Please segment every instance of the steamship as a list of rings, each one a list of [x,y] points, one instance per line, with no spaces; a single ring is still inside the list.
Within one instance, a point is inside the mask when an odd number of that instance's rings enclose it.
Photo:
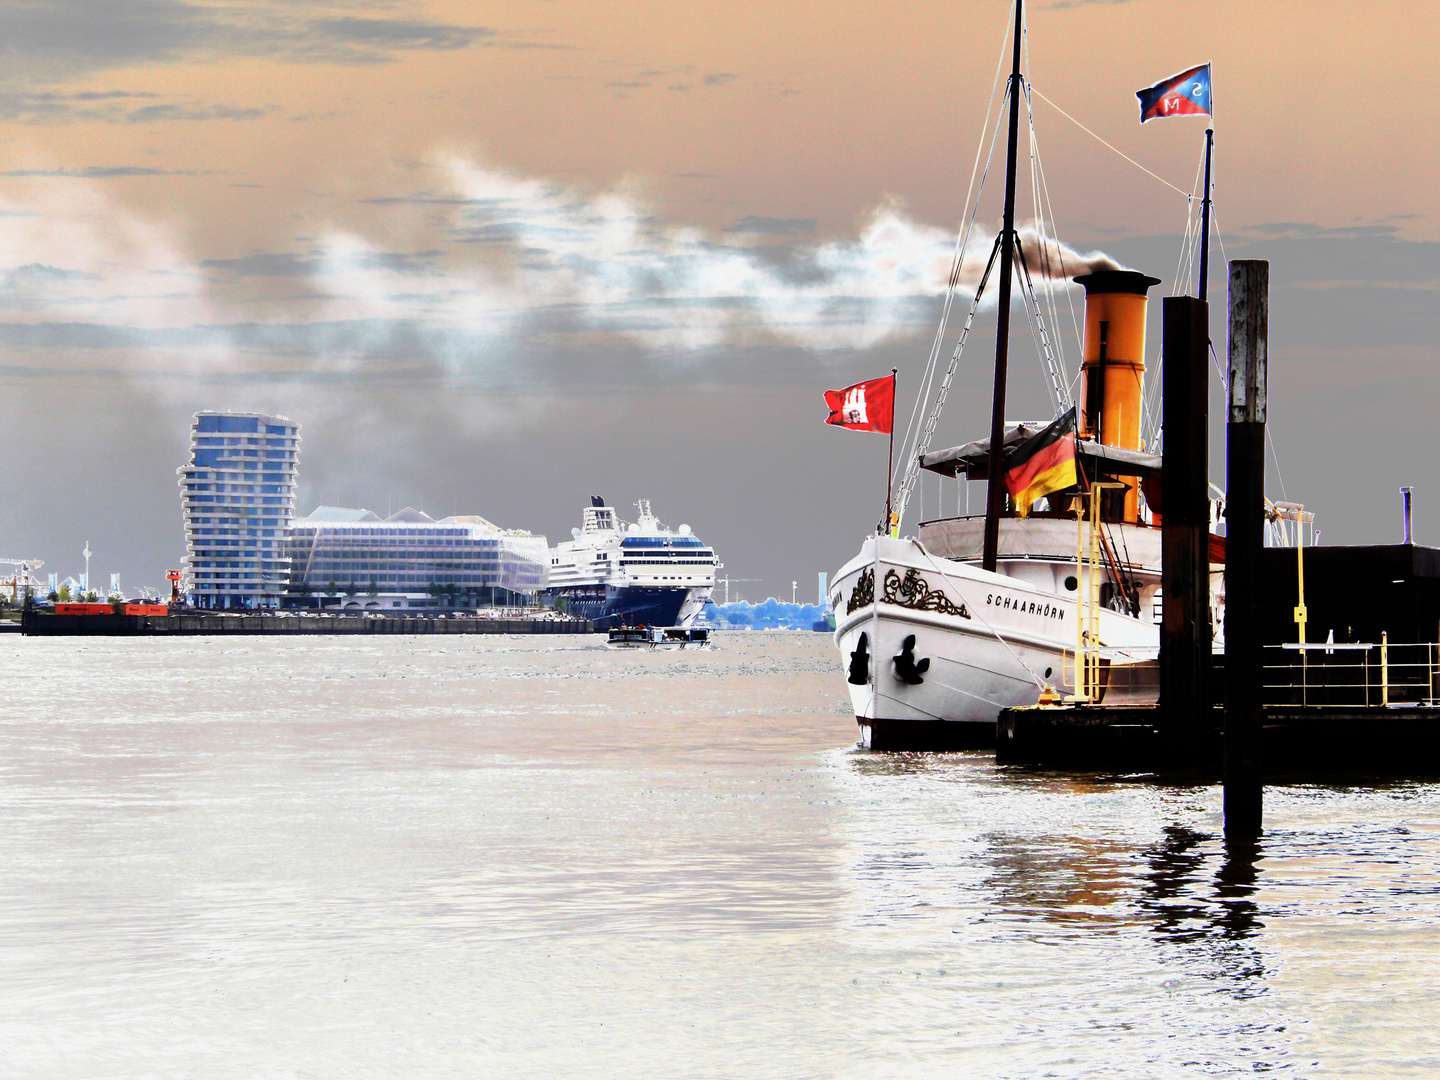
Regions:
[[[594,621],[599,631],[623,627],[689,627],[713,591],[717,563],[714,550],[694,535],[688,524],[672,530],[660,523],[651,511],[649,500],[638,500],[638,521],[626,524],[600,496],[592,496],[592,505],[584,509],[581,528],[571,530],[573,539],[551,549],[547,595],[567,608],[571,614]]]
[[[1095,272],[1077,279],[1086,289],[1086,344],[1076,470],[1092,485],[1103,482],[1098,526],[1090,526],[1081,491],[1055,492],[1020,519],[1007,501],[999,517],[996,569],[983,568],[985,516],[964,516],[921,522],[918,537],[873,536],[838,573],[831,599],[837,615],[835,640],[842,653],[861,743],[873,749],[943,749],[990,745],[1000,709],[1035,703],[1043,691],[1075,690],[1077,654],[1098,653],[1092,696],[1111,703],[1155,700],[1156,612],[1161,566],[1161,531],[1139,488],[1160,477],[1160,457],[1140,450],[1140,400],[1143,387],[1146,293],[1156,279],[1124,270]],[[990,439],[925,454],[919,467],[949,478],[987,477]],[[1037,433],[1046,425],[1020,423],[1006,426],[1003,445],[1009,450]]]
[[[962,334],[924,427],[917,433],[899,492],[898,512],[834,576],[830,599],[836,613],[835,636],[862,745],[872,749],[948,749],[994,745],[997,714],[1004,708],[1069,697],[1108,703],[1152,702],[1157,698],[1158,607],[1161,579],[1160,456],[1146,448],[1143,429],[1157,429],[1143,413],[1147,298],[1158,279],[1099,260],[1073,279],[1086,290],[1079,400],[1072,400],[1059,343],[1048,335],[1032,274],[1040,275],[1036,247],[1045,252],[1047,270],[1054,244],[1037,209],[1038,244],[1022,246],[1015,225],[1014,169],[1019,101],[1024,97],[1020,46],[1014,46],[1004,223],[974,298],[971,320],[995,268],[999,295],[993,418],[989,438],[933,452],[928,447],[965,342]],[[1004,489],[1004,456],[1050,424],[1004,422],[1011,283],[1018,283],[1037,342],[1057,418],[1075,408],[1077,485],[1049,493],[1022,516]],[[987,513],[921,521],[917,537],[899,535],[906,499],[923,473],[987,481]],[[945,332],[944,315],[922,386],[932,384]],[[1224,625],[1215,606],[1224,601],[1212,584],[1211,626]],[[965,248],[963,235],[949,283],[953,294]],[[1022,38],[1022,4],[1017,2],[1015,36]]]

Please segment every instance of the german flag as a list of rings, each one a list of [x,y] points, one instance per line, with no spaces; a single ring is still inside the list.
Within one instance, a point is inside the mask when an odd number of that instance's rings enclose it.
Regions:
[[[1015,504],[1018,517],[1027,516],[1034,502],[1043,497],[1078,484],[1075,437],[1076,427],[1076,411],[1072,408],[1041,431],[1007,453],[1005,459],[1005,484]]]

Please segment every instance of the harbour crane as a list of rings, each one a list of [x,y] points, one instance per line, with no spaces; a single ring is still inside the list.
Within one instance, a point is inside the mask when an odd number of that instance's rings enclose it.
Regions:
[[[12,592],[12,602],[19,604],[20,589],[38,585],[38,579],[34,578],[32,572],[44,565],[43,560],[37,559],[22,559],[0,558],[0,564],[10,565],[16,568],[8,582]],[[4,579],[0,579],[0,588],[7,584]]]
[[[736,583],[758,582],[764,579],[746,579],[732,578],[727,575],[719,579],[724,586],[725,590],[725,598],[724,602],[727,606],[730,602],[730,594],[729,587],[732,581]]]

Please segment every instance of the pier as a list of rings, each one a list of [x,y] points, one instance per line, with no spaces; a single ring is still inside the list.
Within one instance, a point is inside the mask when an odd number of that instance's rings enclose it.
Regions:
[[[1153,705],[1069,708],[1021,708],[1004,710],[997,724],[997,762],[1050,769],[1164,775],[1211,783],[1222,777],[1224,765],[1224,711],[1217,706],[1202,714],[1194,757],[1178,764],[1168,753],[1164,722]],[[1440,704],[1417,705],[1316,707],[1275,705],[1262,707],[1259,743],[1268,781],[1372,776],[1433,776],[1440,772]]]
[[[1225,782],[1226,835],[1246,835],[1260,829],[1265,779],[1440,774],[1440,550],[1412,543],[1409,490],[1405,489],[1405,543],[1363,547],[1306,547],[1302,507],[1267,503],[1263,495],[1268,335],[1268,263],[1238,260],[1230,263],[1229,358],[1227,437],[1227,530],[1222,549],[1226,593],[1224,653],[1215,652],[1208,598],[1212,556],[1207,555],[1206,306],[1202,299],[1167,298],[1164,306],[1166,423],[1163,597],[1156,704],[1106,704],[1106,693],[1124,672],[1089,659],[1099,679],[1075,679],[1073,697],[1002,711],[996,723],[997,761],[1048,768],[1143,773]],[[1294,525],[1294,546],[1263,547],[1267,516],[1283,530],[1287,522]],[[1312,583],[1307,603],[1305,563]],[[1098,642],[1086,648],[1099,657]]]

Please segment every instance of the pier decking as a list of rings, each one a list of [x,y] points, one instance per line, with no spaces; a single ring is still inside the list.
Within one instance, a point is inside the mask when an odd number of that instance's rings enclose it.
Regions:
[[[1001,713],[997,726],[997,761],[1056,769],[1127,773],[1192,774],[1198,779],[1217,779],[1223,770],[1223,708],[1216,706],[1204,717],[1194,757],[1179,762],[1171,752],[1162,714],[1156,705],[1010,708]],[[1409,704],[1327,707],[1277,705],[1264,707],[1261,734],[1261,754],[1267,779],[1372,774],[1415,776],[1440,774],[1440,705]]]

